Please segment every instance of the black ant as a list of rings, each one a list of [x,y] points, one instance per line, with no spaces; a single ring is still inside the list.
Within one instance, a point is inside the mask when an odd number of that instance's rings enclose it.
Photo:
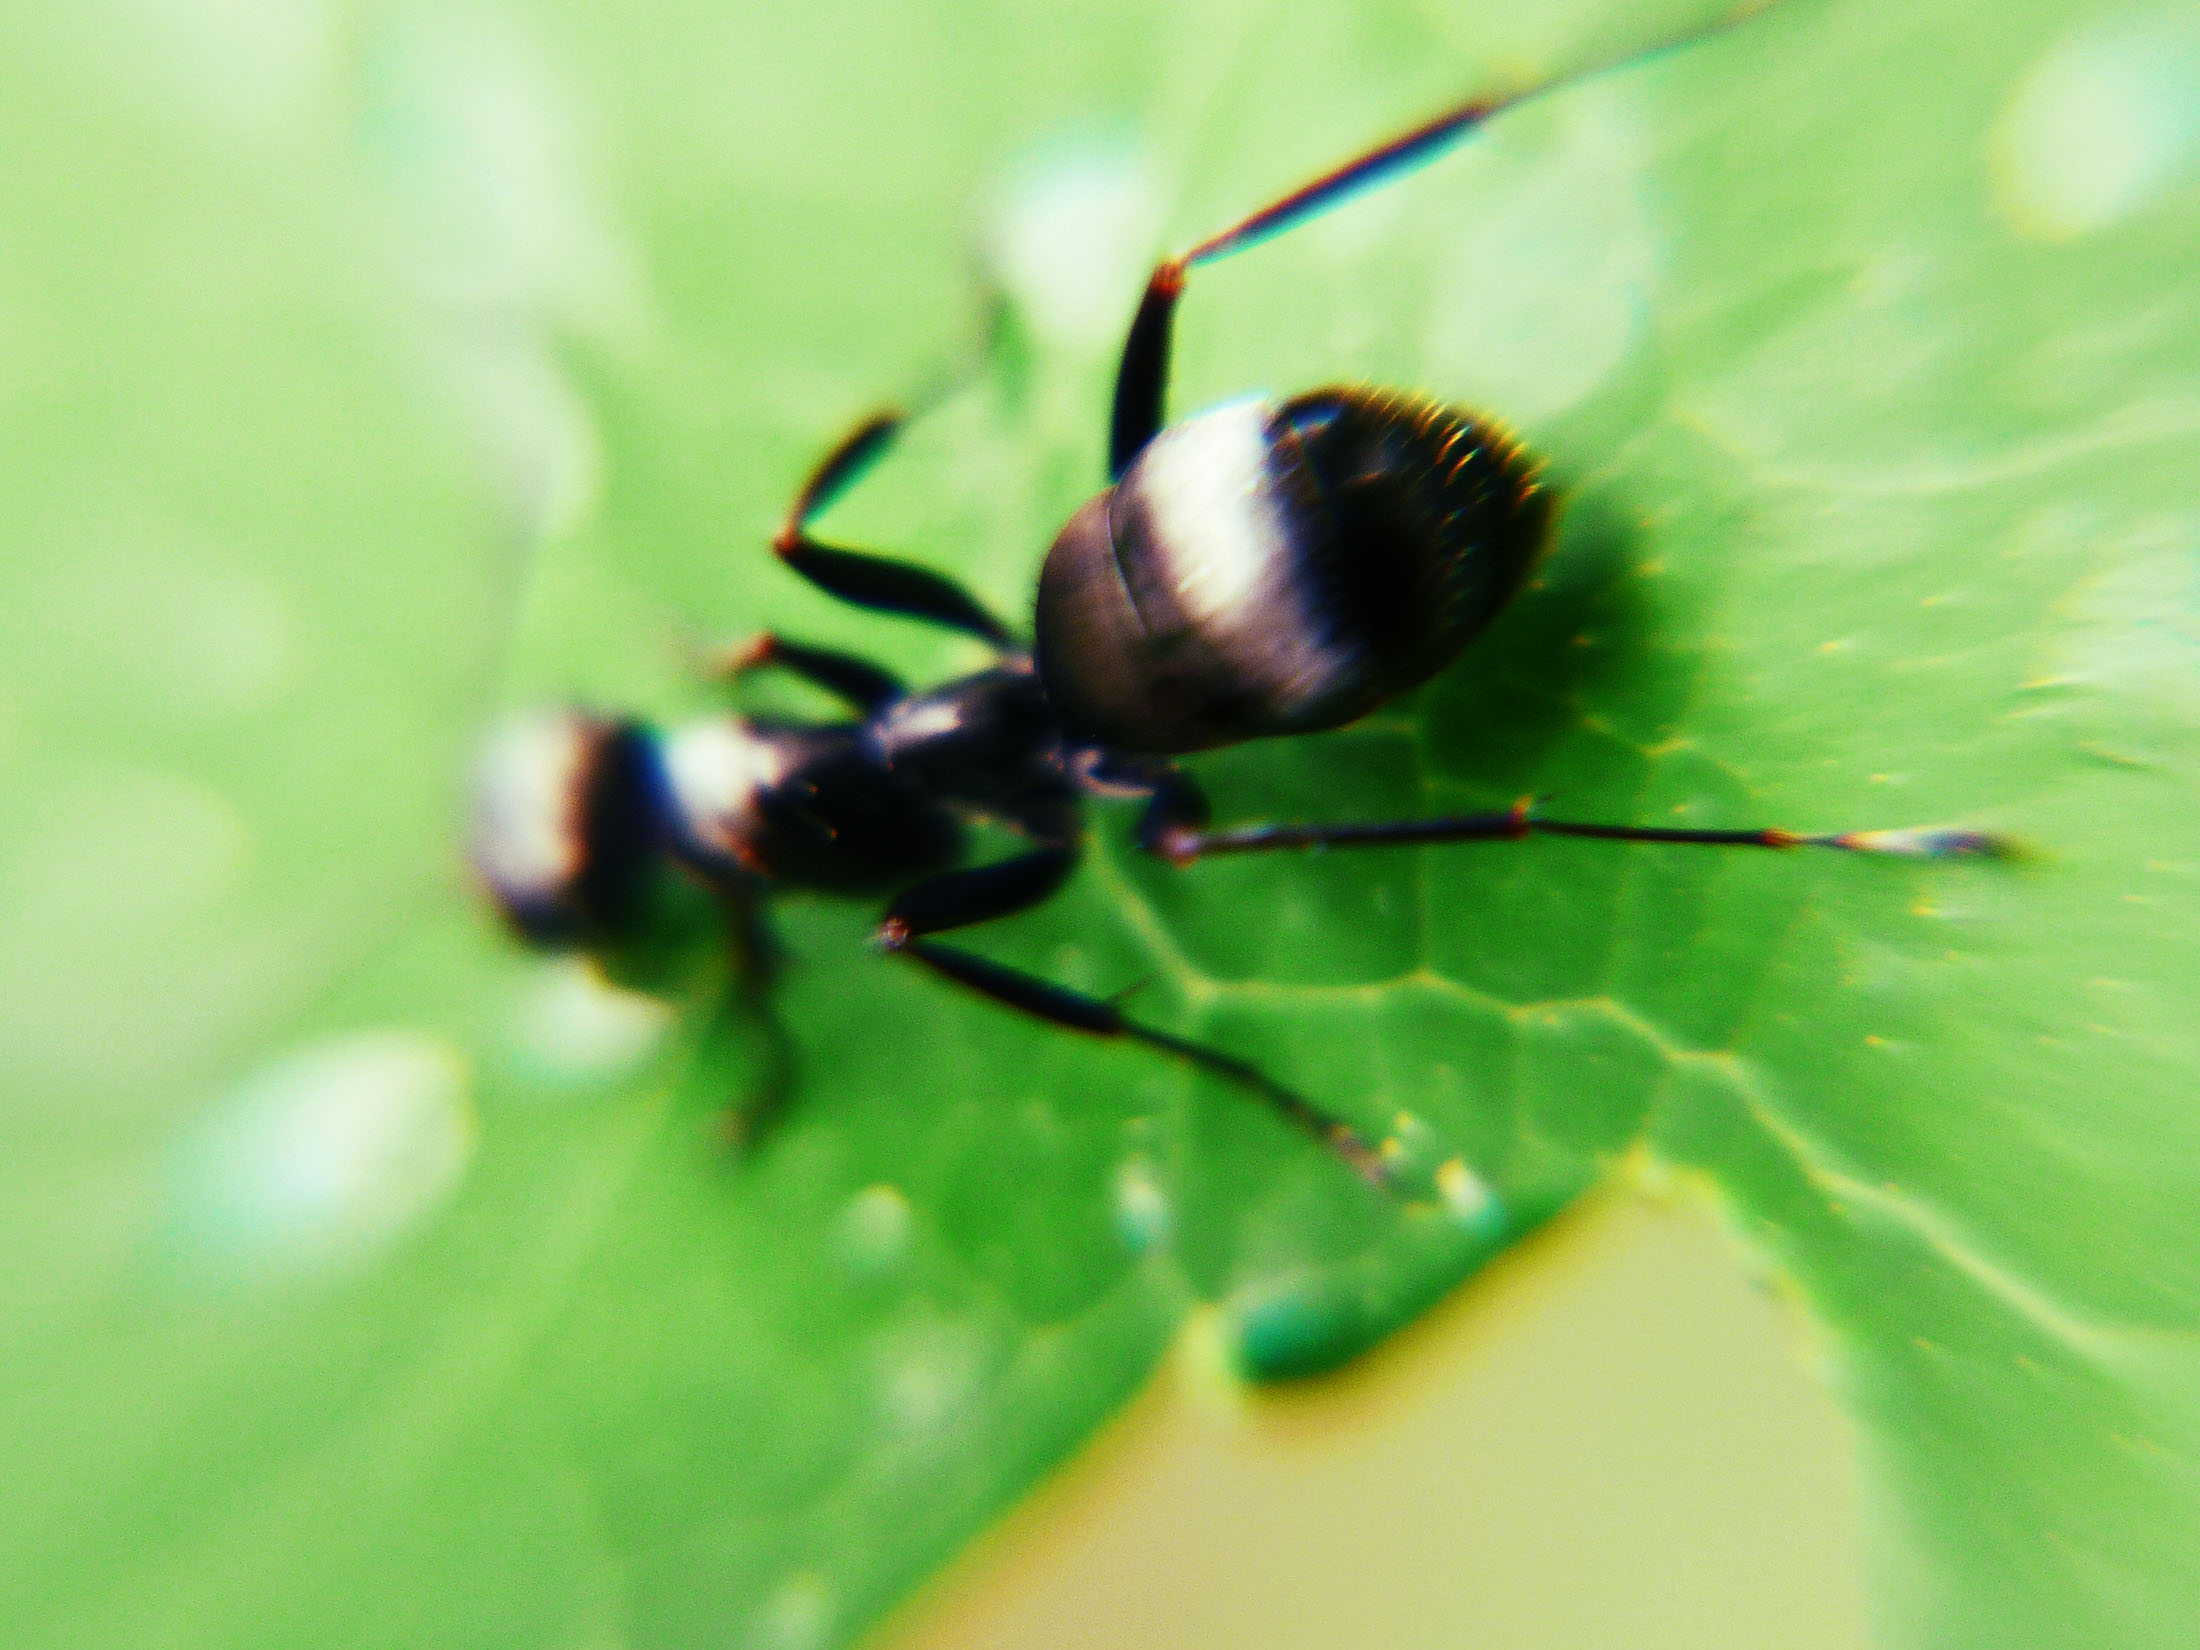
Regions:
[[[1090,1035],[1132,1039],[1190,1061],[1257,1094],[1377,1185],[1391,1180],[1384,1154],[1355,1128],[1231,1054],[1143,1024],[1105,1001],[942,943],[935,936],[1038,906],[1076,869],[1088,797],[1143,799],[1138,845],[1183,867],[1209,854],[1523,839],[1538,834],[1719,846],[1822,847],[1920,858],[2005,852],[2001,838],[1956,828],[1807,835],[1778,829],[1676,829],[1552,820],[1524,803],[1500,813],[1369,823],[1211,827],[1208,800],[1172,757],[1258,738],[1314,733],[1351,722],[1446,667],[1513,595],[1549,538],[1554,504],[1533,459],[1488,420],[1420,398],[1359,388],[1324,388],[1277,403],[1239,399],[1171,425],[1163,417],[1173,317],[1189,270],[1259,242],[1420,161],[1520,102],[1731,28],[1747,9],[1643,53],[1453,109],[1341,165],[1155,268],[1131,324],[1115,382],[1107,489],[1076,511],[1041,567],[1029,646],[948,576],[913,564],[821,542],[810,524],[860,476],[907,420],[895,410],[867,418],[830,451],[802,487],[772,545],[783,564],[834,598],[973,635],[997,654],[989,669],[918,692],[867,660],[766,635],[733,657],[733,669],[777,666],[846,701],[857,718],[824,724],[727,716],[669,730],[573,711],[519,725],[495,746],[483,789],[474,860],[506,917],[530,941],[610,951],[636,940],[646,874],[667,858],[697,877],[729,911],[755,994],[763,991],[762,895],[773,886],[892,895],[876,931],[879,946],[1009,1008]],[[980,819],[1006,826],[1031,844],[1012,858],[965,868],[965,825]]]

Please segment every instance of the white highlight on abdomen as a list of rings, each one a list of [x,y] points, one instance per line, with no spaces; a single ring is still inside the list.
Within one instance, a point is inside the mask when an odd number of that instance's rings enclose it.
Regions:
[[[1286,714],[1331,683],[1341,663],[1315,641],[1292,562],[1292,534],[1270,474],[1269,404],[1258,397],[1226,402],[1166,429],[1137,460],[1136,482],[1150,515],[1162,570],[1185,614],[1206,641],[1266,691],[1274,710]]]
[[[1225,403],[1165,431],[1141,455],[1139,481],[1166,553],[1174,590],[1186,613],[1198,621],[1226,620],[1258,596],[1284,531],[1267,486],[1267,408],[1262,400],[1251,398]]]

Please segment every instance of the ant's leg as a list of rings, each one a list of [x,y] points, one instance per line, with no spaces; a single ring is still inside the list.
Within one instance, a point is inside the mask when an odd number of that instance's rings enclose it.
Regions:
[[[1806,835],[1778,828],[1720,830],[1612,825],[1554,820],[1535,815],[1525,800],[1507,812],[1340,825],[1255,825],[1212,831],[1190,823],[1165,823],[1140,844],[1182,866],[1208,855],[1311,848],[1380,847],[1475,841],[1519,841],[1535,834],[1688,845],[1772,848],[1818,847],[1905,858],[2014,857],[2020,850],[2013,839],[1999,834],[1951,827],[1925,827]]]
[[[1110,477],[1118,480],[1138,453],[1163,426],[1173,316],[1188,271],[1282,233],[1365,189],[1375,187],[1426,161],[1497,114],[1610,70],[1646,61],[1732,27],[1778,0],[1754,0],[1707,24],[1649,48],[1556,75],[1513,92],[1474,98],[1350,159],[1156,267],[1129,330],[1119,367],[1111,420]]]
[[[1000,646],[1009,642],[1009,632],[973,595],[945,575],[902,560],[827,544],[811,536],[808,525],[862,475],[908,419],[898,410],[884,410],[862,421],[826,455],[800,491],[773,543],[774,551],[791,569],[828,594],[857,606],[900,615],[959,630]]]
[[[1148,852],[1163,853],[1163,841],[1169,832],[1205,827],[1211,819],[1211,807],[1202,789],[1187,771],[1164,759],[1094,749],[1079,753],[1072,763],[1082,789],[1089,796],[1117,800],[1147,799],[1135,833],[1139,846]]]
[[[827,453],[801,488],[772,544],[775,552],[790,568],[830,595],[868,609],[898,614],[956,629],[1000,646],[1009,643],[1009,631],[964,588],[944,575],[898,559],[830,545],[811,536],[809,526],[867,471],[905,424],[962,384],[990,355],[1001,337],[1008,311],[1004,295],[989,293],[981,335],[960,365],[952,365],[914,399],[911,409],[887,408],[863,419]]]
[[[1076,848],[1065,843],[1049,845],[1011,859],[927,878],[906,889],[890,904],[880,923],[879,942],[888,952],[899,952],[921,936],[986,922],[1032,908],[1054,895],[1074,870],[1079,857]]]
[[[762,1043],[758,1073],[741,1098],[728,1106],[722,1115],[723,1134],[738,1151],[752,1148],[783,1113],[795,1087],[795,1045],[771,1002],[782,954],[767,922],[763,889],[747,880],[722,887],[731,977],[721,1026]],[[707,1035],[703,1058],[716,1060]]]
[[[1128,1019],[1117,1004],[1070,990],[973,954],[920,939],[905,941],[899,950],[937,973],[1005,1006],[1064,1027],[1098,1036],[1124,1038],[1175,1055],[1260,1097],[1288,1121],[1313,1135],[1370,1184],[1387,1190],[1393,1183],[1382,1153],[1349,1124],[1324,1111],[1297,1092],[1273,1080],[1252,1063]]]
[[[795,643],[768,631],[725,651],[706,663],[710,674],[730,680],[767,667],[778,667],[836,696],[860,712],[871,715],[907,693],[905,684],[889,671],[855,655]]]
[[[1188,774],[1172,765],[1162,765],[1151,777],[1151,796],[1136,828],[1136,841],[1143,851],[1168,856],[1171,844],[1184,832],[1196,832],[1206,827],[1211,818],[1211,805],[1204,792]]]
[[[881,926],[880,941],[889,952],[912,958],[947,979],[1016,1011],[1086,1034],[1135,1041],[1181,1058],[1258,1096],[1290,1122],[1312,1134],[1372,1185],[1390,1187],[1390,1175],[1381,1153],[1354,1128],[1268,1076],[1250,1062],[1129,1019],[1117,1004],[1047,982],[1020,970],[929,940],[925,935],[982,922],[1036,905],[1057,890],[1077,861],[1073,848],[1050,847],[1000,864],[944,875],[916,885],[894,902]]]

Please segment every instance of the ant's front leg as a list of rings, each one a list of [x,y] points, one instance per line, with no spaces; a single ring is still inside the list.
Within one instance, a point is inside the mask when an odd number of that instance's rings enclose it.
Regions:
[[[1077,852],[1065,841],[995,865],[944,874],[913,886],[890,906],[878,934],[888,953],[910,957],[944,978],[1023,1014],[1085,1034],[1135,1041],[1185,1060],[1261,1098],[1291,1123],[1311,1133],[1369,1183],[1387,1189],[1393,1182],[1381,1152],[1355,1129],[1242,1059],[1129,1019],[1118,1004],[1054,984],[1023,971],[929,939],[929,935],[979,923],[1036,906],[1057,891],[1077,864]]]
[[[722,1031],[746,1043],[761,1042],[758,1071],[742,1096],[726,1105],[720,1115],[722,1134],[737,1151],[751,1150],[782,1116],[795,1089],[795,1043],[778,1016],[771,997],[780,973],[781,948],[769,925],[763,885],[745,877],[720,884],[714,889],[724,915],[730,977],[717,1019],[704,1036],[700,1059],[711,1068],[718,1064],[718,1050],[711,1046]]]

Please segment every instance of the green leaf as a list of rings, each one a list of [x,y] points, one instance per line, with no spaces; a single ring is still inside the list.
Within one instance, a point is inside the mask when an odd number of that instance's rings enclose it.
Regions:
[[[756,1050],[707,1012],[720,964],[700,941],[676,959],[670,1008],[507,946],[458,871],[464,755],[496,706],[572,696],[667,717],[708,707],[685,646],[771,624],[935,678],[973,663],[969,648],[828,606],[761,549],[803,468],[846,422],[954,358],[974,241],[1012,298],[1010,346],[916,429],[831,526],[951,567],[1013,613],[1053,528],[1097,482],[1111,353],[1147,262],[1460,92],[1667,37],[1703,11],[1575,5],[1514,17],[1213,6],[816,11],[752,17],[701,7],[110,13],[31,21],[1,74],[14,245],[0,267],[10,554],[1,562],[0,1091],[6,1093],[0,1554],[21,1640],[61,1644],[845,1642],[1133,1394],[1201,1301],[1255,1376],[1323,1368],[1403,1321],[1638,1148],[1709,1178],[1822,1319],[1879,1479],[1878,1582],[1893,1635],[1929,1645],[2181,1644],[2200,1606],[2192,992],[2200,324],[2194,303],[2200,28],[2171,10],[1785,5],[1725,37],[1526,108],[1415,178],[1193,280],[1174,404],[1345,379],[1407,385],[1513,417],[1571,501],[1544,573],[1455,671],[1352,731],[1201,760],[1224,817],[1376,817],[1549,796],[1576,817],[1830,829],[1959,821],[2018,833],[2035,851],[2018,866],[1538,843],[1167,868],[1128,851],[1126,815],[1098,809],[1091,865],[1059,900],[981,937],[987,951],[1254,1058],[1431,1166],[1457,1156],[1453,1201],[1382,1199],[1254,1103],[1154,1056],[1021,1024],[867,951],[867,910],[797,895],[780,903],[801,1094],[767,1151],[737,1163],[713,1133]]]

